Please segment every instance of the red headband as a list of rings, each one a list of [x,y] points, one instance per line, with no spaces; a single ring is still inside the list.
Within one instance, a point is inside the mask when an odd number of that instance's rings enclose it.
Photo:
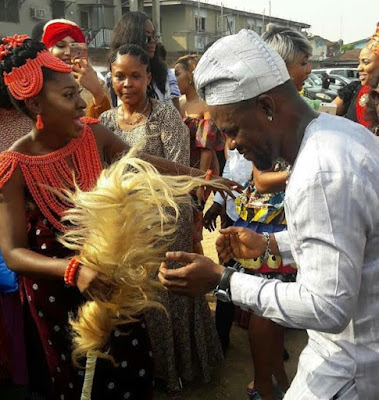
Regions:
[[[371,50],[378,55],[379,55],[379,22],[377,25],[376,31],[366,46]]]
[[[85,43],[85,37],[82,31],[78,26],[67,23],[62,22],[50,23],[47,27],[46,27],[42,37],[42,42],[47,46],[45,47],[50,48],[60,41],[64,38],[68,36],[72,37],[76,42]]]
[[[13,67],[11,73],[4,73],[4,83],[8,88],[13,97],[19,100],[24,100],[36,96],[42,90],[43,84],[43,79],[42,66],[57,72],[68,73],[72,72],[71,66],[66,64],[46,50],[39,52],[35,59],[28,59],[25,64],[20,67]]]

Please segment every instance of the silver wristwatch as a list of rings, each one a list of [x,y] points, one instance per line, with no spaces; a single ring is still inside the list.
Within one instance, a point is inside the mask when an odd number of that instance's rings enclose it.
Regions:
[[[231,297],[230,286],[230,280],[233,273],[238,271],[234,268],[230,267],[226,267],[223,272],[223,273],[221,277],[220,284],[215,288],[214,293],[215,297],[219,300],[223,302],[230,302],[232,301]]]

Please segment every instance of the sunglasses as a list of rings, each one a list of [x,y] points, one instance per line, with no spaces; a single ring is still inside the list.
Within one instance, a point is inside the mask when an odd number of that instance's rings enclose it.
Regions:
[[[159,36],[155,34],[146,34],[145,32],[145,43],[148,44],[153,42],[157,42],[159,40]]]

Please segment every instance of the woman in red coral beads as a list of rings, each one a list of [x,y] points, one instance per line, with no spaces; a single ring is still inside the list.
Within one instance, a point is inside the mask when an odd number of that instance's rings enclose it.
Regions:
[[[20,139],[0,157],[0,184],[2,199],[0,206],[0,239],[1,250],[8,266],[20,274],[20,289],[25,298],[30,322],[25,328],[28,333],[28,340],[34,334],[34,340],[29,349],[34,351],[29,368],[31,390],[52,399],[80,399],[84,371],[73,368],[71,360],[71,342],[68,330],[68,318],[74,315],[78,307],[84,300],[83,293],[98,291],[105,292],[110,290],[96,273],[83,266],[78,267],[70,252],[57,242],[56,237],[67,228],[61,221],[62,214],[70,206],[47,188],[74,190],[74,175],[77,185],[84,190],[90,189],[95,183],[103,167],[103,161],[111,162],[116,153],[127,150],[125,144],[94,120],[82,119],[86,105],[80,96],[78,85],[71,73],[71,68],[49,53],[43,44],[23,37],[8,41],[7,52],[1,62],[1,73],[12,100],[20,110],[34,120],[32,131]],[[92,398],[131,398],[150,399],[153,391],[152,364],[148,335],[142,323],[137,323],[130,329],[131,335],[113,336],[110,345],[119,364],[117,368],[103,360],[98,364]]]
[[[20,289],[25,300],[29,324],[26,328],[28,339],[33,340],[32,353],[29,358],[33,364],[29,366],[31,388],[49,399],[79,399],[83,381],[84,372],[73,367],[71,360],[71,343],[67,320],[74,315],[78,307],[84,300],[83,294],[108,293],[111,289],[102,280],[100,275],[79,263],[69,251],[58,243],[57,236],[68,228],[60,219],[70,205],[49,188],[75,190],[74,179],[80,190],[88,190],[93,187],[105,163],[111,163],[113,158],[130,149],[123,141],[93,119],[83,119],[85,103],[80,96],[79,87],[71,72],[71,67],[49,53],[43,44],[25,37],[3,38],[4,47],[0,61],[0,78],[4,81],[7,91],[0,96],[9,95],[16,107],[33,121],[32,131],[15,142],[11,149],[0,154],[0,248],[8,267],[20,274]],[[148,336],[143,322],[129,324],[128,335],[114,333],[107,348],[117,363],[116,367],[106,359],[97,363],[92,395],[92,399],[150,399],[153,393],[152,358]],[[201,175],[201,172],[155,157],[149,158],[161,172]]]

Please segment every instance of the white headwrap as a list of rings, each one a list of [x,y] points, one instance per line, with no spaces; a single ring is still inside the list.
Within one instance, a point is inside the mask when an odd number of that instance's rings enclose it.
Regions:
[[[202,99],[206,101],[208,105],[222,105],[234,103],[253,98],[278,86],[290,79],[285,63],[278,53],[266,43],[254,32],[244,29],[237,34],[223,37],[210,47],[201,58],[194,72],[194,80],[197,92]]]

